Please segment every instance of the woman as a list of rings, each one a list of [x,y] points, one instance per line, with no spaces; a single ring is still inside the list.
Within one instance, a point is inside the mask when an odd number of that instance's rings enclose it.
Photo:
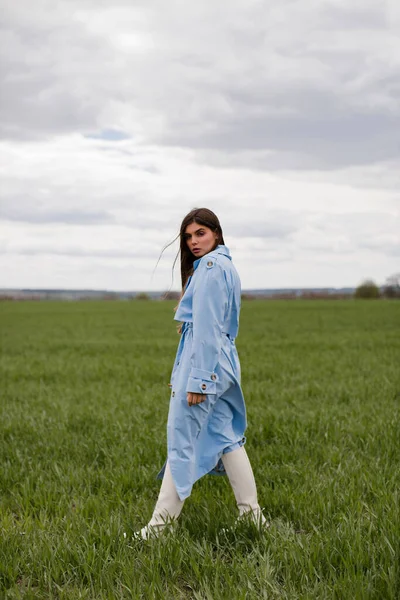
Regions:
[[[167,460],[157,477],[163,479],[159,495],[151,520],[134,536],[144,539],[160,535],[179,516],[185,499],[190,495],[194,482],[206,474],[227,474],[233,489],[241,517],[248,515],[257,526],[269,527],[257,501],[256,486],[251,466],[245,450],[246,408],[240,384],[240,365],[235,343],[238,330],[241,294],[240,280],[224,240],[219,220],[213,212],[205,208],[193,209],[182,221],[180,235],[182,293],[174,319],[183,322],[179,329],[181,335],[171,376],[171,392],[167,431]]]

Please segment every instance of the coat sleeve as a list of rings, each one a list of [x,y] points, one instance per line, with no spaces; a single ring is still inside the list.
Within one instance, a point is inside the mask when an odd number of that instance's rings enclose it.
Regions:
[[[218,377],[215,370],[220,358],[222,343],[222,332],[229,296],[228,287],[223,269],[213,258],[199,264],[196,275],[193,279],[194,284],[192,305],[193,325],[193,341],[191,357],[191,368],[188,380],[186,391],[207,394],[216,394],[216,384]]]

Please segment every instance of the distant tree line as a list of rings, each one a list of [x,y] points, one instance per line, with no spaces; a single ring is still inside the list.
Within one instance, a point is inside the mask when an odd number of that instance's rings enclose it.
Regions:
[[[383,287],[379,288],[375,282],[370,279],[364,281],[356,288],[354,296],[358,299],[374,299],[383,297],[389,299],[400,298],[400,272],[387,278]]]
[[[353,295],[351,288],[346,292],[342,290],[306,290],[280,290],[275,293],[255,294],[244,291],[240,297],[244,300],[274,300],[317,299],[321,300],[344,299],[375,299],[379,298],[400,299],[400,272],[388,277],[384,285],[380,287],[371,279],[364,280],[355,290]],[[26,300],[35,301],[52,300],[85,300],[89,301],[100,300],[121,300],[119,292],[94,293],[85,295],[73,296],[68,291],[52,292],[37,291],[31,293],[23,290],[18,291],[0,293],[0,301],[15,300],[19,301]],[[179,301],[181,296],[180,292],[167,291],[159,296],[144,292],[125,294],[124,300],[149,301],[153,299],[160,300],[170,300]]]

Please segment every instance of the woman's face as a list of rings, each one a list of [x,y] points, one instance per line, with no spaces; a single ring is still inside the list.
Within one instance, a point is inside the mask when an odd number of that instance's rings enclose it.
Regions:
[[[190,251],[198,258],[208,253],[214,248],[216,240],[218,236],[217,233],[212,231],[209,227],[193,222],[186,227],[184,234],[184,238]]]

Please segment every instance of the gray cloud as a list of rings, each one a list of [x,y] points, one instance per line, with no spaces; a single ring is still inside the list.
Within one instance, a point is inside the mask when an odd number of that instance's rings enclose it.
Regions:
[[[304,223],[304,213],[301,215],[295,212],[271,210],[265,215],[261,212],[257,215],[250,209],[245,214],[235,211],[236,217],[228,214],[224,223],[224,230],[229,231],[229,235],[235,238],[256,238],[268,240],[270,239],[274,240],[278,239],[282,241],[298,230]],[[249,203],[250,207],[253,204]]]
[[[330,253],[349,255],[360,250],[368,249],[377,254],[389,256],[398,256],[400,252],[400,215],[374,211],[362,213],[351,212],[344,214],[333,214],[329,215],[315,214],[304,229],[302,238],[299,242],[298,247],[304,250],[309,250],[315,253],[319,251]]]
[[[394,239],[396,238],[389,239],[366,240],[360,243],[360,247],[368,249],[375,253],[379,252],[387,255],[393,257],[400,257],[400,238]]]
[[[164,231],[176,230],[177,235],[179,231],[179,220],[181,216],[167,206],[161,207],[156,202],[152,202],[152,195],[120,196],[115,197],[111,203],[107,197],[102,203],[111,205],[109,210],[89,207],[99,203],[94,196],[90,196],[82,200],[82,206],[77,206],[76,193],[72,208],[65,208],[73,194],[64,193],[59,196],[55,196],[44,202],[37,197],[41,194],[36,194],[31,197],[27,196],[13,196],[1,199],[0,220],[4,222],[10,222],[30,224],[60,224],[82,226],[89,226],[110,225],[129,228],[142,231]]]
[[[115,121],[118,106],[125,116],[126,131],[119,135],[135,135],[139,126],[148,141],[194,149],[199,160],[218,165],[261,169],[333,169],[347,165],[360,165],[394,159],[400,155],[398,138],[400,74],[400,49],[395,20],[390,21],[389,6],[370,1],[347,4],[320,3],[310,0],[258,3],[236,2],[207,3],[197,6],[172,2],[168,7],[156,1],[151,7],[143,2],[96,3],[86,0],[79,3],[57,1],[32,11],[27,3],[8,3],[7,17],[3,25],[7,51],[3,61],[3,103],[0,118],[3,136],[20,140],[37,139],[75,131],[98,136],[102,129],[122,129]],[[139,46],[130,47],[137,36]],[[141,39],[146,43],[140,51]]]
[[[337,113],[321,115],[312,119],[282,117],[268,118],[234,117],[225,123],[219,123],[214,132],[210,133],[199,131],[166,136],[165,143],[202,149],[202,158],[207,157],[206,149],[216,150],[224,154],[223,160],[225,165],[262,168],[267,170],[276,169],[297,169],[306,168],[336,169],[350,164],[357,165],[386,160],[399,156],[398,117],[382,116],[376,115],[343,114]]]
[[[2,244],[0,248],[0,252],[4,254],[23,255],[35,256],[40,255],[66,256],[73,257],[94,257],[110,259],[119,259],[123,258],[136,259],[143,259],[145,258],[156,259],[156,252],[145,254],[141,251],[133,251],[124,249],[112,248],[108,249],[100,248],[92,248],[76,246],[64,246],[58,247],[54,244],[49,244],[43,245],[38,244],[20,245],[6,245]]]
[[[359,31],[378,30],[386,29],[388,26],[388,13],[384,6],[385,3],[380,3],[368,1],[362,2],[359,0],[351,4],[345,2],[341,3],[328,2],[321,6],[321,26],[326,29]]]
[[[104,73],[103,64],[112,58],[104,41],[88,34],[82,24],[75,20],[66,3],[57,0],[50,5],[39,2],[34,6],[26,2],[6,2],[0,33],[3,41],[0,68],[0,79],[2,83],[2,91],[0,107],[0,134],[3,139],[28,140],[44,139],[57,135],[83,130],[97,129],[98,119],[102,101],[98,94],[101,90],[101,78]],[[89,88],[94,77],[97,81],[95,93]]]
[[[266,6],[263,13],[259,4],[244,24],[228,25],[222,52],[215,64],[205,60],[198,66],[188,110],[170,114],[169,126],[163,137],[163,143],[198,149],[204,162],[228,166],[239,166],[270,170],[277,169],[332,169],[346,165],[368,164],[400,156],[397,130],[400,117],[398,98],[400,86],[400,61],[392,60],[393,52],[400,57],[400,46],[387,21],[384,7],[360,6],[349,11],[346,7],[327,10],[313,2],[298,2],[299,9],[289,3],[280,12],[281,21],[274,32],[274,17],[270,25],[265,24],[272,11]],[[232,62],[230,36],[234,38],[236,62]]]
[[[0,220],[36,224],[55,223],[59,223],[75,225],[79,224],[86,225],[92,225],[110,223],[114,223],[115,218],[109,211],[94,210],[58,208],[54,206],[35,206],[34,201],[31,205],[25,200],[21,203],[18,198],[14,198],[8,203],[2,201],[0,216]]]

